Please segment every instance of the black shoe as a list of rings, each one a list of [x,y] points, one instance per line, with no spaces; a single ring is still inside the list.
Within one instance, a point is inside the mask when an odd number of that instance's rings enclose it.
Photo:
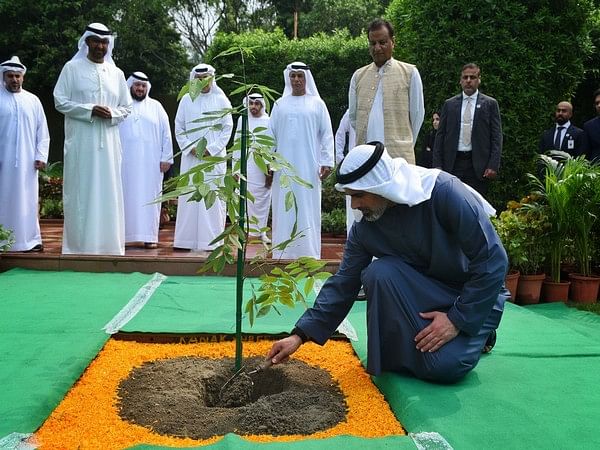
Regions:
[[[34,252],[41,252],[45,249],[44,248],[42,244],[38,244],[32,248],[28,250],[24,251],[25,253]]]
[[[485,353],[490,353],[494,347],[496,343],[497,335],[496,330],[492,330],[492,331],[488,337],[486,343],[482,349],[482,353],[487,354]]]
[[[357,300],[362,301],[366,300],[367,298],[366,294],[363,287],[362,286],[357,295]]]

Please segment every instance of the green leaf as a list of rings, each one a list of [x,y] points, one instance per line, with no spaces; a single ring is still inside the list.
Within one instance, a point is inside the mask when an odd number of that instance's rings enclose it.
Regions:
[[[285,196],[285,210],[288,211],[294,207],[295,203],[295,197],[293,192],[292,191],[288,191]]]
[[[255,153],[253,153],[253,159],[256,165],[261,171],[262,173],[267,174],[269,170],[264,160],[259,154]]]
[[[185,95],[189,93],[189,82],[182,87],[177,97],[177,101],[180,101]]]
[[[271,306],[269,305],[265,305],[261,307],[257,313],[256,317],[262,317],[268,314],[271,308]]]
[[[196,144],[195,148],[197,157],[200,158],[204,153],[206,149],[207,145],[207,140],[205,137],[201,137]]]
[[[307,296],[311,293],[314,285],[314,278],[310,277],[309,279],[308,277],[304,286],[304,294]]]

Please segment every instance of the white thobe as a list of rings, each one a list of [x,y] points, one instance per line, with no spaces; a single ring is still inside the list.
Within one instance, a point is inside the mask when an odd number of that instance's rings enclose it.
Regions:
[[[340,164],[344,157],[344,149],[346,142],[346,133],[348,136],[348,151],[352,150],[356,144],[356,133],[350,122],[349,113],[347,109],[341,120],[335,135],[335,145],[336,165]],[[346,195],[345,197],[347,234],[349,234],[352,224],[356,221],[362,220],[362,213],[358,210],[353,210],[351,207],[351,197]]]
[[[16,251],[29,250],[42,242],[38,216],[38,173],[34,166],[36,160],[43,162],[47,161],[50,141],[46,119],[41,103],[35,95],[24,90],[14,94],[0,86],[0,223],[4,228],[12,230],[15,242],[9,250]]]
[[[271,188],[265,186],[266,176],[260,168],[256,164],[252,154],[252,149],[255,141],[254,132],[257,128],[267,128],[267,130],[257,131],[255,135],[267,134],[269,125],[269,115],[263,114],[259,119],[249,114],[248,117],[248,124],[249,136],[248,147],[250,150],[247,157],[247,188],[254,198],[254,201],[248,201],[247,205],[248,209],[247,214],[249,218],[255,217],[259,224],[250,224],[250,236],[259,236],[261,233],[257,230],[267,226],[268,217],[271,203]],[[237,138],[241,138],[242,118],[240,117],[237,123]],[[236,151],[233,156],[236,161],[240,158],[240,152]]]
[[[64,115],[65,132],[64,157],[63,200],[64,209],[63,254],[97,254],[124,255],[124,216],[121,171],[121,146],[118,124],[124,120],[131,111],[132,102],[123,72],[111,63],[94,63],[85,58],[70,61],[63,67],[54,91],[56,109]],[[111,119],[103,119],[92,115],[92,109],[95,105],[108,106],[111,110]]]
[[[225,157],[226,153],[226,146],[231,136],[233,125],[231,114],[210,122],[193,122],[194,120],[202,118],[204,113],[231,108],[231,105],[225,94],[211,92],[199,95],[194,102],[188,94],[182,98],[178,108],[175,120],[175,131],[178,144],[182,152],[181,159],[180,174],[185,173],[200,163],[201,159],[191,153],[199,139],[206,138],[207,143],[206,150],[213,156]],[[225,203],[218,198],[211,207],[207,209],[204,202],[188,201],[190,195],[179,196],[174,241],[174,247],[196,250],[212,250],[221,243],[210,244],[214,239],[224,231],[226,214]],[[216,189],[214,183],[220,183],[226,171],[226,162],[218,164],[213,170],[205,175],[205,182],[210,182],[212,191]],[[188,130],[193,130],[205,126],[218,124],[221,126],[221,130],[206,128],[188,133]]]
[[[160,162],[173,163],[173,149],[168,116],[162,105],[155,99],[147,97],[141,101],[134,101],[131,115],[119,125],[119,129],[123,152],[122,173],[125,220],[125,242],[147,242],[154,243],[158,242],[159,224],[161,206],[160,202],[152,203],[162,192],[163,174],[160,170]]]
[[[273,250],[273,258],[293,259],[303,256],[320,258],[321,252],[321,182],[319,176],[320,166],[334,167],[334,141],[330,117],[325,104],[319,97],[310,95],[296,96],[288,95],[276,101],[271,114],[270,129],[276,141],[276,149],[291,165],[298,176],[311,184],[311,189],[292,182],[289,188],[281,187],[279,171],[274,174],[272,198],[272,212],[273,246],[289,239],[296,219],[294,209],[285,210],[285,195],[291,189],[295,196],[298,208],[297,228],[304,236],[292,242],[284,251]]]

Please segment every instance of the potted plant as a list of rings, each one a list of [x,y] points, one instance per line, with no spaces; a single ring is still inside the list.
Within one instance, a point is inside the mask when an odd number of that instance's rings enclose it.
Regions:
[[[498,218],[494,218],[493,222],[506,250],[511,268],[520,273],[515,296],[522,304],[531,304],[539,301],[542,282],[546,276],[542,270],[546,255],[544,250],[546,237],[550,226],[543,207],[535,202],[535,197],[529,196],[521,200],[521,202],[512,201],[507,204],[507,209],[501,213]]]
[[[569,155],[563,152],[550,152],[552,156],[540,155],[541,176],[528,174],[534,193],[545,209],[550,226],[547,243],[550,276],[546,283],[546,301],[559,300],[567,300],[569,287],[567,283],[561,283],[561,266],[566,237],[570,234],[572,228],[571,207],[571,193],[567,181],[570,177],[571,166],[566,164],[569,159]],[[558,289],[559,293],[550,294],[550,289]]]
[[[595,241],[592,237],[592,232],[600,212],[600,167],[588,161],[583,157],[568,159],[565,164],[570,175],[566,184],[570,192],[570,217],[572,221],[572,233],[574,245],[576,265],[579,272],[568,274],[572,284],[571,299],[576,302],[591,303],[597,300],[600,278],[592,274],[591,263]]]

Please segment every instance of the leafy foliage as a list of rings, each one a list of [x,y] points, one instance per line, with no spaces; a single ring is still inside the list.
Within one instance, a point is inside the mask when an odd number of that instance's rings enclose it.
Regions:
[[[335,30],[347,29],[353,37],[360,36],[372,20],[381,16],[384,11],[384,6],[380,0],[313,0],[311,10],[300,16],[299,31],[299,37],[308,37],[323,32],[329,33]]]
[[[14,243],[14,236],[12,230],[5,229],[0,223],[0,253],[4,252],[11,248]]]
[[[546,258],[547,250],[546,244],[551,227],[545,208],[537,202],[535,196],[527,196],[519,202],[512,201],[508,202],[507,209],[501,213],[499,217],[492,217],[492,221],[507,253],[510,266],[524,274],[536,274],[541,272]]]
[[[185,69],[189,64],[184,50],[168,14],[169,3],[156,0],[129,0],[125,1],[109,0],[102,2],[87,0],[73,0],[39,1],[26,0],[19,2],[0,2],[0,14],[4,20],[0,33],[0,57],[3,61],[16,54],[28,68],[26,78],[27,88],[36,93],[53,89],[62,67],[75,53],[78,41],[86,26],[92,22],[101,22],[118,33],[114,55],[116,63],[127,74],[132,71],[141,70],[148,74],[152,81],[154,93],[173,93],[185,78]]]
[[[552,236],[550,243],[551,276],[554,281],[560,281],[560,265],[565,247],[565,237],[572,237],[574,241],[576,259],[581,273],[589,276],[591,272],[591,259],[594,252],[593,246],[597,240],[591,237],[600,211],[600,166],[591,163],[582,157],[574,158],[564,152],[552,152],[554,159],[544,154],[540,157],[544,165],[544,177],[530,176],[534,191],[545,203],[552,226],[551,230]]]
[[[330,233],[342,235],[345,235],[346,231],[346,213],[345,209],[335,209],[322,213],[322,231],[326,233]]]
[[[39,183],[40,217],[45,218],[63,218],[63,203],[62,199],[63,181],[62,162],[56,162],[47,165],[45,169],[40,171],[38,175]]]
[[[320,270],[326,265],[326,261],[318,261],[313,258],[301,257],[289,264],[283,269],[276,267],[268,274],[264,274],[259,277],[260,285],[256,289],[253,285],[253,294],[246,304],[245,311],[252,326],[255,319],[264,316],[274,309],[278,314],[277,305],[280,304],[293,308],[298,301],[308,307],[306,301],[317,281],[324,281],[332,274]],[[302,289],[299,283],[304,281]]]
[[[568,0],[562,1],[538,0],[526,2],[511,0],[501,2],[478,0],[466,3],[441,0],[393,0],[386,13],[398,32],[396,51],[401,59],[416,64],[423,78],[426,108],[432,111],[440,108],[444,100],[459,92],[458,83],[461,67],[468,62],[476,62],[482,69],[482,91],[496,98],[499,102],[503,125],[504,141],[502,167],[497,181],[491,185],[490,197],[494,205],[501,206],[509,199],[519,197],[526,184],[525,173],[533,171],[536,148],[540,133],[552,123],[551,113],[557,103],[572,96],[584,73],[584,62],[592,50],[589,35],[593,3],[589,0]]]

